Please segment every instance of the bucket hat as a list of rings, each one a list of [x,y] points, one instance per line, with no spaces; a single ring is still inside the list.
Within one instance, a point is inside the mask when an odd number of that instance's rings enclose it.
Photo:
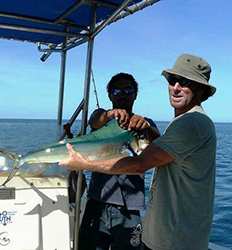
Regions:
[[[178,57],[172,69],[167,69],[163,70],[162,75],[168,80],[169,75],[177,75],[183,77],[192,81],[195,83],[201,84],[207,87],[208,87],[209,91],[208,92],[208,96],[212,96],[216,91],[216,89],[213,85],[209,84],[210,75],[211,71],[211,67],[208,63],[208,62],[201,58],[200,57],[188,54],[182,54],[182,55]]]

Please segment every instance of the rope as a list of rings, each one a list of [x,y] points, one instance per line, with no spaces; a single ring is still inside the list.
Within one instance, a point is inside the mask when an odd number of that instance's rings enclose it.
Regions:
[[[96,98],[96,102],[97,108],[100,108],[98,97],[96,87],[95,78],[94,80],[93,70],[91,70],[92,81],[93,83],[94,89],[94,93]]]

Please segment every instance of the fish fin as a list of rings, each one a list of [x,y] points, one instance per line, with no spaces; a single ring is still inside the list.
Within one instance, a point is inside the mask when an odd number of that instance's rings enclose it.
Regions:
[[[123,145],[131,152],[133,156],[137,156],[137,154],[131,146],[130,143],[128,143],[128,142]]]

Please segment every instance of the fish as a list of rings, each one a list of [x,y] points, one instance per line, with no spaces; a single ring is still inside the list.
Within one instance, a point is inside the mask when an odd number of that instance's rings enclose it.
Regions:
[[[146,142],[143,143],[139,142],[138,135],[135,131],[129,131],[121,128],[116,120],[114,118],[101,128],[88,134],[71,139],[65,139],[53,144],[47,145],[37,150],[29,152],[25,155],[21,155],[8,151],[4,149],[0,149],[0,176],[12,176],[16,174],[24,176],[59,176],[61,173],[65,175],[67,170],[58,166],[53,167],[47,165],[49,164],[57,163],[63,160],[68,159],[69,155],[66,147],[66,143],[70,143],[74,149],[90,160],[100,160],[133,155],[141,149],[143,149]],[[37,164],[33,168],[31,164]]]

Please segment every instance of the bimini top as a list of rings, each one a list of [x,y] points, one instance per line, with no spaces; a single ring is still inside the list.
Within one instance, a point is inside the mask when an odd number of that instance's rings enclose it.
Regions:
[[[82,0],[45,0],[47,1],[35,0],[26,1],[20,0],[8,0],[6,1],[0,1],[0,38],[4,38],[34,42],[40,42],[46,44],[50,44],[57,45],[62,43],[67,40],[72,42],[86,40],[86,36],[89,36],[92,25],[94,22],[94,29],[92,29],[92,33],[97,32],[101,29],[101,26],[105,26],[113,21],[123,17],[154,3],[160,0],[146,0],[145,2],[140,0]],[[144,4],[141,6],[138,4]]]

